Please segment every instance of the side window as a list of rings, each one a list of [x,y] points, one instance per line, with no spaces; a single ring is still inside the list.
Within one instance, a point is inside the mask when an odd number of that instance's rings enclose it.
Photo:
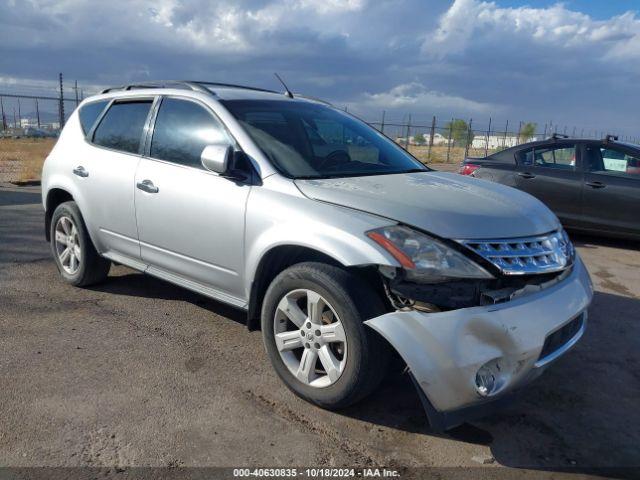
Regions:
[[[545,167],[549,168],[569,170],[575,169],[576,159],[576,150],[575,145],[567,146],[537,147],[533,149],[525,150],[518,152],[518,163],[527,166]]]
[[[109,102],[108,100],[103,100],[89,103],[81,107],[79,111],[79,118],[83,132],[85,135],[90,131],[94,124],[100,114],[104,109]]]
[[[529,149],[527,150],[522,150],[516,153],[518,164],[526,166],[534,166],[534,149]]]
[[[632,176],[635,178],[640,178],[640,155],[634,156],[620,150],[608,147],[610,148],[594,148],[592,152],[590,170],[593,172],[608,172]]]
[[[93,142],[98,145],[130,153],[138,153],[144,127],[152,102],[150,101],[137,101],[135,102],[129,102],[115,103],[110,107],[97,128],[94,134]]]
[[[191,101],[169,98],[165,98],[162,102],[156,119],[150,153],[151,157],[193,167],[203,168],[200,160],[202,151],[208,145],[231,142],[224,128],[216,118],[203,107]]]
[[[512,150],[507,150],[499,152],[493,154],[488,157],[492,162],[495,162],[509,164],[514,164],[515,160],[514,151]],[[517,154],[522,153],[521,151]]]

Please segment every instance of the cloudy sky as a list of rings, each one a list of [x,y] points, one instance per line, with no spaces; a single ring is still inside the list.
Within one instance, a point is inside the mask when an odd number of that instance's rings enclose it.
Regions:
[[[425,121],[433,116],[472,118],[482,126],[491,116],[495,124],[523,120],[578,128],[616,131],[630,135],[637,134],[640,100],[640,17],[638,0],[568,0],[562,3],[540,0],[392,0],[116,0],[91,2],[76,0],[0,0],[0,92],[31,91],[53,87],[58,71],[88,89],[146,79],[202,79],[278,88],[272,73],[277,70],[294,91],[324,98],[375,121],[385,109],[388,118],[400,120],[410,113],[415,122]]]

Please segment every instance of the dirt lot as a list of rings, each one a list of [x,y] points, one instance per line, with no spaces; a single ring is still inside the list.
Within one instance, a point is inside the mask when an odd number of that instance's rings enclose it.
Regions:
[[[6,182],[40,180],[42,165],[46,157],[55,143],[56,139],[48,138],[44,139],[32,138],[22,138],[18,139],[0,138],[0,182]],[[431,166],[436,165],[440,168],[451,170],[455,169],[464,156],[464,148],[452,147],[450,153],[445,146],[435,146],[431,149],[425,146],[410,145],[409,149],[410,153],[423,162]],[[446,162],[448,155],[450,162]]]
[[[38,188],[0,187],[0,439],[0,466],[330,466],[457,467],[449,472],[470,474],[472,478],[510,469],[527,469],[551,478],[560,471],[607,473],[615,477],[632,477],[640,466],[640,358],[640,313],[640,246],[580,237],[575,240],[595,282],[596,292],[586,335],[574,350],[555,364],[514,403],[499,414],[459,428],[444,436],[431,433],[413,388],[406,376],[391,377],[376,394],[355,406],[337,413],[326,412],[297,399],[280,384],[267,361],[259,332],[247,332],[241,312],[120,266],[113,268],[107,283],[88,289],[75,289],[59,280],[42,233],[42,216]],[[621,470],[593,470],[612,467],[626,467]]]
[[[50,138],[21,138],[17,139],[5,138],[0,138],[0,182],[6,182],[36,180],[40,178],[43,163],[46,157],[55,143],[56,139]]]

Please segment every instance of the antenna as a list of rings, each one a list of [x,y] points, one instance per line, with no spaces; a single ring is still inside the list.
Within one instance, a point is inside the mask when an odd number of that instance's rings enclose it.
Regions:
[[[280,83],[284,86],[285,90],[285,95],[290,98],[294,98],[292,93],[288,88],[284,81],[282,79],[278,74],[274,72],[275,77],[279,80]]]

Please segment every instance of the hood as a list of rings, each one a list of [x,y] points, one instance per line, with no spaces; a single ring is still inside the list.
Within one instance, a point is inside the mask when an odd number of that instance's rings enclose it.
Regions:
[[[418,228],[444,238],[457,239],[494,239],[532,236],[550,232],[560,227],[558,219],[546,206],[530,195],[510,187],[458,174],[431,171],[402,174],[331,179],[295,180],[296,184],[305,196],[314,199],[348,207],[381,216]]]

